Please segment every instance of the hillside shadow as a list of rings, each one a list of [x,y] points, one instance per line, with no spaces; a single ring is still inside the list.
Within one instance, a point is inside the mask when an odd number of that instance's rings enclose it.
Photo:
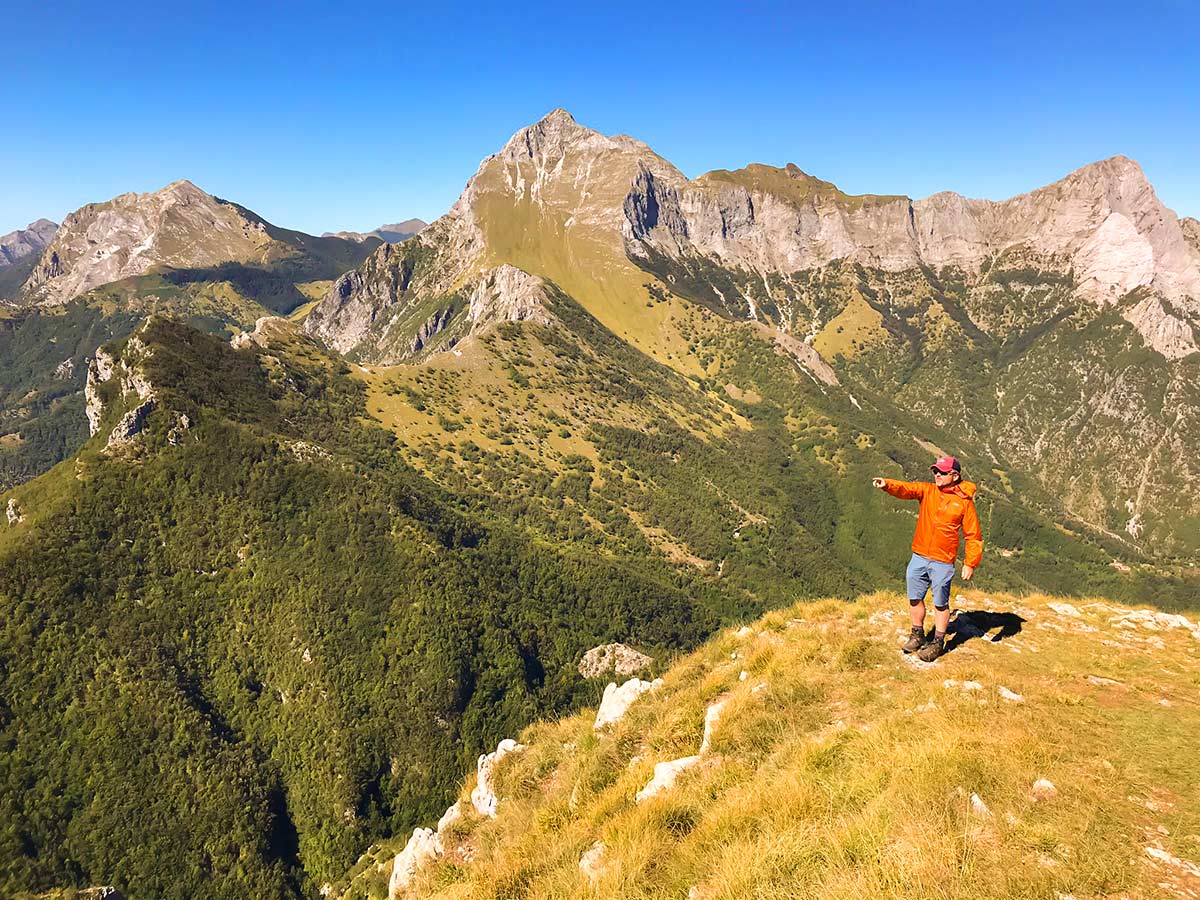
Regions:
[[[944,652],[950,652],[970,640],[980,638],[996,643],[1018,634],[1026,620],[1016,613],[979,610],[960,610],[950,623],[947,632],[949,637],[944,648]]]

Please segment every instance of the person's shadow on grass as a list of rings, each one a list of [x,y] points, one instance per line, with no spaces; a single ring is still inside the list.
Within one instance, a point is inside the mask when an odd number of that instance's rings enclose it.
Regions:
[[[1026,620],[1016,613],[979,610],[959,610],[947,629],[950,636],[944,647],[944,652],[949,652],[970,640],[976,638],[984,638],[995,643],[1018,634]],[[997,630],[994,635],[989,635],[993,630]]]

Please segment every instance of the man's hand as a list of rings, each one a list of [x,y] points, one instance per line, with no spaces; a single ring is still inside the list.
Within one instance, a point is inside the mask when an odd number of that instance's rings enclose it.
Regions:
[[[962,578],[965,582],[971,580],[975,569],[975,567],[964,564],[962,568]]]
[[[872,480],[872,485],[877,488],[882,489],[886,486],[886,480],[881,477],[873,477]]]

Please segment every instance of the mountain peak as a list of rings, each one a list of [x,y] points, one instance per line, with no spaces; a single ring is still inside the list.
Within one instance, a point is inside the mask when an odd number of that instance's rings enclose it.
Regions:
[[[560,125],[571,124],[577,124],[576,120],[570,112],[564,108],[558,107],[546,114],[537,124],[556,124]]]
[[[534,158],[561,151],[578,142],[595,138],[610,141],[598,132],[580,125],[569,112],[561,108],[556,108],[534,123],[516,132],[501,151],[501,155],[507,158],[516,156]]]

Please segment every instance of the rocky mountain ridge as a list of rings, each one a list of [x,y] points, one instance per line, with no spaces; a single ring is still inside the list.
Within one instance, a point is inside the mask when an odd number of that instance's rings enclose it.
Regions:
[[[272,241],[263,225],[247,220],[234,206],[220,202],[184,179],[149,194],[126,193],[104,203],[88,204],[68,216],[25,285],[25,292],[32,303],[54,305],[66,302],[98,286],[145,273],[158,266],[185,268],[216,265],[228,261],[250,261],[263,259]]]
[[[976,279],[1000,257],[1018,255],[1028,264],[1044,267],[1072,278],[1076,295],[1102,307],[1141,289],[1149,293],[1126,316],[1151,348],[1174,360],[1197,350],[1194,331],[1200,318],[1200,251],[1189,237],[1194,231],[1161,204],[1137,163],[1120,156],[1082,167],[1054,184],[1004,201],[973,200],[948,192],[917,200],[896,196],[848,195],[791,165],[781,169],[756,164],[737,171],[714,171],[691,180],[644,144],[626,136],[609,137],[580,125],[561,108],[515,134],[500,152],[485,159],[450,212],[423,234],[425,265],[439,273],[418,286],[425,292],[448,293],[487,260],[523,265],[522,243],[538,238],[513,228],[512,212],[530,219],[523,230],[544,230],[588,276],[588,252],[600,243],[616,266],[624,255],[641,264],[660,254],[676,265],[696,260],[756,274],[764,286],[760,294],[730,298],[751,319],[788,304],[786,294],[766,281],[847,262],[889,272],[954,269]],[[777,314],[784,329],[805,334],[814,323]],[[531,273],[553,278],[558,273],[527,266]]]
[[[0,236],[0,269],[6,268],[31,255],[40,254],[53,239],[59,225],[49,220],[43,218],[31,223],[25,228]]]
[[[26,305],[59,306],[102,286],[152,273],[179,271],[186,277],[220,279],[219,267],[242,266],[266,272],[296,270],[299,277],[324,274],[334,265],[336,274],[359,260],[371,247],[358,247],[362,242],[316,237],[276,227],[242,206],[212,196],[185,179],[148,194],[126,193],[106,202],[89,204],[67,216],[22,288],[22,300]],[[373,247],[377,238],[365,238]]]
[[[791,354],[809,375],[853,393],[873,392],[898,406],[890,415],[900,421],[913,409],[956,434],[961,447],[976,444],[993,467],[1035,470],[1081,519],[1146,544],[1145,521],[1195,516],[1200,474],[1190,463],[1151,466],[1150,485],[1140,479],[1146,445],[1189,460],[1200,445],[1200,413],[1189,385],[1200,346],[1200,260],[1194,220],[1181,221],[1159,201],[1138,164],[1122,156],[1090,164],[1046,187],[1003,201],[973,200],[948,192],[917,200],[900,196],[850,195],[792,165],[714,171],[691,180],[640,141],[598,134],[556,109],[483,161],[450,212],[397,252],[382,247],[359,269],[343,277],[310,314],[307,331],[361,362],[390,364],[428,358],[432,330],[463,333],[461,293],[484,271],[503,263],[555,284],[613,331],[683,374],[713,373],[676,324],[694,303],[716,315],[706,330],[741,322],[756,323],[764,340],[805,352]],[[1049,389],[1050,371],[1071,375],[1065,390]],[[1150,354],[1149,366],[1131,362],[1142,347]]]
[[[328,232],[323,233],[322,237],[334,237],[359,241],[364,241],[371,237],[375,237],[387,243],[399,243],[415,235],[428,226],[428,223],[418,218],[412,218],[402,222],[382,225],[372,231],[364,233],[350,231]]]

